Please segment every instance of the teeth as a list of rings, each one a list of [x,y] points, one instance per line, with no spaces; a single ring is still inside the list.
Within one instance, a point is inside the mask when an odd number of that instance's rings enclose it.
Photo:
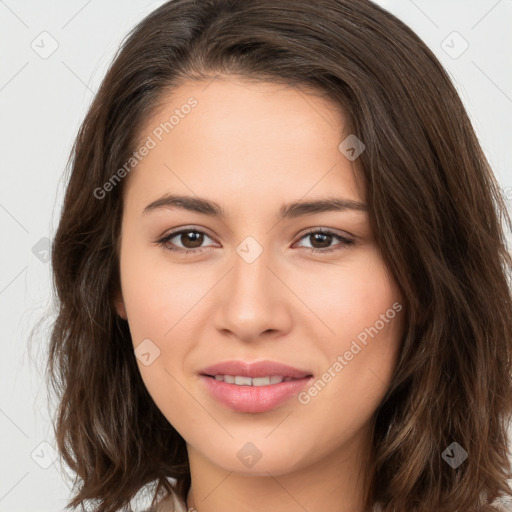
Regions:
[[[235,384],[238,385],[251,385],[252,381],[253,380],[249,377],[236,376],[234,379],[235,379]]]
[[[252,385],[255,386],[260,386],[274,384],[282,382],[282,378],[278,376],[274,376],[276,377],[266,377],[252,378]],[[272,379],[275,379],[273,383]]]
[[[254,386],[263,386],[270,385],[293,380],[291,377],[274,376],[253,378],[249,377],[241,376],[219,375],[215,375],[215,380],[237,385]]]

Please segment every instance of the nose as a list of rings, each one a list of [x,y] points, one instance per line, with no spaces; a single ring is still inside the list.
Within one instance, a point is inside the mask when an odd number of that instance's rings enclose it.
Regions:
[[[284,283],[285,279],[279,273],[265,250],[255,261],[249,262],[238,254],[234,253],[232,269],[215,290],[215,314],[214,318],[215,328],[222,334],[247,342],[251,342],[263,337],[278,337],[289,331],[292,323],[291,307],[292,293]]]

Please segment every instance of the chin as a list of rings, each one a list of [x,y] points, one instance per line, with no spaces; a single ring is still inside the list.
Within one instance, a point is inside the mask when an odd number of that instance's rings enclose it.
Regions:
[[[256,439],[254,443],[248,442],[240,443],[235,441],[235,447],[228,447],[220,453],[210,453],[208,456],[213,464],[227,471],[243,475],[258,476],[268,476],[269,473],[275,476],[288,473],[298,468],[301,460],[297,460],[298,454],[295,449],[293,457],[280,445],[272,446],[267,442],[265,447],[261,446],[263,442],[259,443]],[[225,455],[233,450],[235,456],[229,457]],[[260,445],[260,449],[255,447]],[[241,443],[242,447],[238,448]]]

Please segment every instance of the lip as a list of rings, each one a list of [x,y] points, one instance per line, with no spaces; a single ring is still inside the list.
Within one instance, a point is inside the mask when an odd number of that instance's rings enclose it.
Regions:
[[[208,392],[217,400],[224,405],[238,412],[255,413],[267,412],[277,407],[299,393],[313,377],[312,373],[279,363],[271,361],[260,361],[253,363],[246,363],[242,361],[227,361],[206,368],[200,372],[200,378]],[[278,376],[294,378],[294,380],[263,386],[237,385],[215,380],[214,375],[227,375],[251,377]]]
[[[227,375],[251,377],[279,376],[300,379],[313,375],[311,372],[292,367],[278,362],[266,360],[249,363],[243,361],[231,360],[225,361],[208,367],[198,372],[202,375],[207,375],[211,376],[220,375]]]

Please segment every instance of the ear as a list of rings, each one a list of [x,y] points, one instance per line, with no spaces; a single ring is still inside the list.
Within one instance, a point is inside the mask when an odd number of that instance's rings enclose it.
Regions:
[[[127,320],[127,314],[124,302],[121,291],[119,290],[116,294],[114,300],[114,305],[118,315],[122,318],[126,320]]]

